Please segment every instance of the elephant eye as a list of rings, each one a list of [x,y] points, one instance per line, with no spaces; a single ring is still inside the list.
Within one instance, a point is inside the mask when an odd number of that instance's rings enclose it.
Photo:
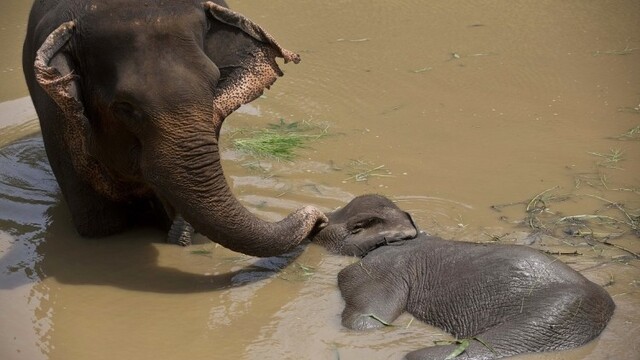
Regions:
[[[142,112],[130,103],[128,102],[114,102],[111,106],[111,110],[116,119],[123,123],[129,130],[135,133],[142,131],[143,122],[141,120],[143,116]]]
[[[127,102],[117,102],[111,105],[112,110],[116,116],[124,120],[128,120],[139,116],[139,113],[133,105]]]
[[[125,114],[129,113],[133,111],[133,109],[132,105],[126,102],[115,102],[111,107],[114,112],[120,114]]]

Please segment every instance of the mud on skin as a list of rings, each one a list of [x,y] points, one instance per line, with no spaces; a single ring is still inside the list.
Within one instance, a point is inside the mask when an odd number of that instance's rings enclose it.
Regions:
[[[353,330],[375,329],[392,322],[405,311],[428,324],[441,328],[459,339],[469,339],[470,344],[458,359],[496,359],[524,353],[564,350],[583,345],[597,337],[606,326],[614,311],[614,302],[606,291],[557,259],[525,246],[513,245],[480,244],[445,240],[418,231],[410,216],[386,198],[376,195],[365,195],[356,198],[344,207],[328,215],[329,224],[311,239],[335,253],[362,257],[360,261],[340,270],[338,283],[345,305],[342,315],[342,325]],[[416,350],[406,355],[407,359],[444,359],[456,349],[457,345],[440,345]]]

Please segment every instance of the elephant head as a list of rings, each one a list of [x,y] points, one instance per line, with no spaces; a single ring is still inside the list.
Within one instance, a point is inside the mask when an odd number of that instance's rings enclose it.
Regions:
[[[57,105],[64,119],[61,141],[70,155],[76,173],[101,194],[115,201],[124,201],[136,196],[156,196],[163,204],[169,217],[183,217],[199,232],[229,249],[256,256],[269,256],[286,252],[294,247],[316,227],[326,222],[325,215],[311,205],[298,210],[278,222],[271,223],[260,219],[243,207],[229,189],[220,163],[219,134],[224,119],[239,106],[256,98],[282,74],[275,60],[279,56],[286,62],[300,62],[298,55],[282,48],[267,32],[245,17],[213,2],[182,1],[141,3],[122,0],[94,1],[66,2],[67,9],[55,9],[61,21],[52,25],[53,9],[45,12],[36,32],[45,34],[35,58],[34,69],[35,79]]]
[[[345,206],[333,212],[327,214],[329,221],[328,225],[315,234],[311,240],[334,253],[345,255],[362,257],[371,251],[381,246],[390,245],[402,241],[416,238],[419,232],[410,215],[396,206],[393,202],[382,196],[369,194],[360,196],[355,198]]]

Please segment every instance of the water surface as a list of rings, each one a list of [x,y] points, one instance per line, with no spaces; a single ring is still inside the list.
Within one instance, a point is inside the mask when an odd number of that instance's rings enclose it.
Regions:
[[[637,359],[640,322],[640,238],[624,221],[640,212],[640,141],[621,135],[640,125],[640,4],[636,1],[434,1],[398,0],[379,2],[343,1],[229,1],[230,5],[265,26],[285,47],[302,53],[303,63],[283,66],[286,74],[264,96],[230,117],[223,128],[224,168],[235,193],[252,212],[272,221],[307,203],[329,210],[342,205],[358,194],[377,192],[395,199],[426,231],[457,240],[522,243],[549,251],[607,289],[617,303],[616,314],[600,338],[582,348],[566,352],[522,357],[529,359]],[[152,229],[138,229],[106,239],[90,240],[77,236],[49,167],[21,74],[20,53],[30,1],[3,0],[0,12],[0,171],[0,359],[30,359],[397,359],[407,352],[450,337],[403,314],[394,327],[361,333],[341,329],[340,314],[343,304],[335,284],[337,271],[354,260],[331,255],[313,245],[282,257],[258,259],[235,253],[202,239],[190,249],[163,244],[164,234]],[[304,121],[327,128],[329,135],[308,144],[293,163],[253,159],[234,150],[230,141],[234,130],[260,128],[281,121]],[[621,223],[572,225],[556,222],[564,216],[602,215],[620,219]],[[612,162],[603,156],[621,151],[623,160]]]

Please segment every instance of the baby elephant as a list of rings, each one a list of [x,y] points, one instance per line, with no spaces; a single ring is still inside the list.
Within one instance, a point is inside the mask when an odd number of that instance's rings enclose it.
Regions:
[[[347,328],[359,330],[377,328],[393,321],[406,310],[420,320],[445,330],[460,339],[468,339],[469,345],[457,359],[495,359],[523,353],[561,350],[581,346],[598,336],[610,320],[616,305],[606,291],[560,261],[528,247],[515,245],[480,244],[445,240],[419,232],[409,215],[383,196],[365,195],[356,198],[343,208],[329,214],[329,224],[311,239],[335,253],[360,256],[362,260],[345,268],[338,274],[338,284],[346,304],[342,314],[342,324]],[[450,359],[458,345],[441,345],[421,349],[407,354],[407,359]]]

